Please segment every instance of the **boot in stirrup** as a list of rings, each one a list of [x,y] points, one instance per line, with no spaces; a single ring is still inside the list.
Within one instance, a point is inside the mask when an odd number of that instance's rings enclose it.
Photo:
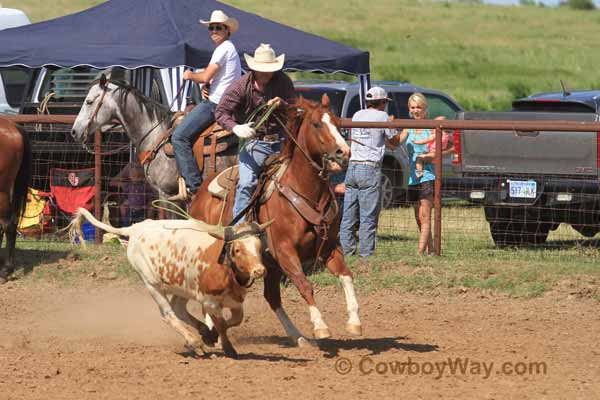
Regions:
[[[191,197],[188,192],[185,183],[185,181],[183,177],[179,176],[178,181],[179,191],[177,195],[172,196],[167,199],[170,201],[188,201]]]

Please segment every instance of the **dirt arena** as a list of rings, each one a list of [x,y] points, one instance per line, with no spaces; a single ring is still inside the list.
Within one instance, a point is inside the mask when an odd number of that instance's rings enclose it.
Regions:
[[[183,352],[183,341],[160,318],[156,307],[143,287],[135,281],[83,279],[67,288],[31,279],[12,281],[0,288],[0,399],[98,399],[313,398],[510,399],[600,399],[600,347],[598,343],[600,317],[598,300],[559,290],[533,300],[512,299],[502,295],[471,291],[435,294],[409,294],[387,290],[359,297],[365,336],[351,339],[343,330],[346,314],[342,291],[331,287],[318,291],[316,297],[334,336],[313,348],[290,347],[277,320],[262,298],[260,284],[252,288],[246,306],[246,317],[242,326],[231,330],[233,343],[240,354],[240,360],[230,360],[216,350],[213,356],[194,358]],[[308,311],[294,288],[284,289],[284,301],[290,315],[304,332],[310,333]]]

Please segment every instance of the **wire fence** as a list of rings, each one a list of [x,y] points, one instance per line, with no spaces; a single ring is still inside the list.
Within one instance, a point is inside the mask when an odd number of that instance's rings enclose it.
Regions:
[[[479,252],[501,247],[523,246],[534,249],[558,250],[570,247],[598,248],[596,234],[600,228],[600,196],[594,193],[578,192],[566,193],[554,190],[543,182],[538,182],[538,187],[544,191],[541,195],[554,201],[543,203],[552,205],[539,208],[523,205],[488,206],[473,198],[472,189],[468,184],[441,188],[441,218],[436,222],[441,228],[439,237],[442,252]],[[39,205],[26,212],[26,217],[33,217],[34,222],[20,230],[21,238],[33,238],[40,241],[66,240],[65,235],[55,233],[69,223],[72,215],[60,205],[66,201],[56,197],[65,195],[51,183],[52,170],[65,170],[73,173],[94,168],[96,159],[92,148],[85,149],[70,139],[71,124],[65,123],[42,123],[28,122],[23,125],[29,133],[33,146],[34,159],[32,188],[41,191],[41,195],[31,197],[47,203],[41,212]],[[148,218],[158,218],[158,211],[150,205],[157,196],[144,180],[143,172],[130,161],[135,158],[126,135],[122,130],[114,129],[102,134],[101,154],[101,175],[94,177],[100,180],[100,193],[95,193],[101,204],[101,216],[115,226],[122,226]],[[403,187],[394,191],[401,194],[390,208],[382,210],[378,230],[378,249],[399,258],[409,249],[417,246],[418,235],[413,208],[405,201]],[[488,192],[493,196],[506,196],[506,189],[500,184]],[[66,202],[73,206],[86,206],[93,210],[92,203],[75,204],[78,198],[67,196]],[[575,196],[579,202],[564,201]],[[93,239],[92,231],[88,230],[88,239]]]

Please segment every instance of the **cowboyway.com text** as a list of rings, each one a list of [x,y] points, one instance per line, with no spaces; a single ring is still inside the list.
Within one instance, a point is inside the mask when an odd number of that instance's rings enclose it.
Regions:
[[[413,361],[410,356],[406,360],[379,361],[369,356],[364,356],[353,362],[349,359],[341,357],[336,360],[334,367],[337,374],[348,375],[352,370],[361,375],[429,375],[439,379],[445,376],[460,375],[467,375],[487,379],[494,375],[512,376],[533,375],[547,375],[547,366],[545,362],[526,360],[497,362],[476,360],[464,357],[449,357],[444,360],[432,362],[428,361]]]

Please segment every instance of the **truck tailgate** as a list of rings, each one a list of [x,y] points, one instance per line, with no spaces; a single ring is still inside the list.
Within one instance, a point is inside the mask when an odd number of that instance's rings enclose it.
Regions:
[[[596,132],[565,132],[555,131],[527,132],[505,131],[463,130],[461,137],[462,159],[462,173],[512,174],[525,175],[533,174],[581,176],[596,176],[598,167],[598,141]],[[491,113],[462,113],[463,120],[537,120],[544,121],[553,120],[596,121],[595,113],[549,113],[527,112],[495,112]]]

